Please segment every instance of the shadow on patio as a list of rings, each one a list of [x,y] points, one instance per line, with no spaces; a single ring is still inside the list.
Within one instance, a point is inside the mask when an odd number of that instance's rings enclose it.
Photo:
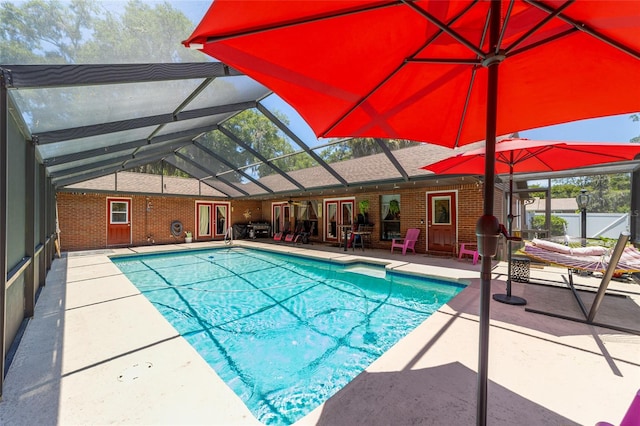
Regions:
[[[374,424],[399,425],[419,424],[424,425],[470,425],[475,423],[476,409],[476,387],[477,377],[476,372],[457,362],[430,368],[376,373],[365,372],[361,374],[326,402],[318,424],[336,426],[371,425],[374,418]],[[569,426],[578,424],[495,383],[489,382],[489,392],[491,396],[488,407],[488,416],[491,424],[518,425],[562,425]]]

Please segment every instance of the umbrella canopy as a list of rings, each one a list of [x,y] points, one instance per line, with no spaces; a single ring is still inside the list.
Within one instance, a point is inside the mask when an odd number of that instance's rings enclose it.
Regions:
[[[493,214],[494,192],[494,154],[496,135],[587,118],[640,111],[640,86],[636,82],[640,69],[640,1],[598,1],[450,0],[259,1],[216,0],[185,45],[203,51],[249,75],[277,93],[303,116],[319,136],[358,136],[413,139],[453,147],[485,139],[486,145],[483,215],[476,225],[481,266],[477,424],[486,425],[491,258],[496,255],[500,226]]]
[[[271,89],[296,109],[319,136],[405,138],[453,147],[484,139],[487,111],[488,63],[501,61],[495,131],[502,135],[518,131],[581,119],[639,111],[640,88],[635,79],[639,72],[640,44],[640,3],[636,1],[549,1],[543,2],[503,1],[498,52],[491,47],[488,33],[489,1],[460,1],[232,1],[216,0],[185,45],[197,48],[251,76]]]
[[[508,233],[511,234],[513,217],[512,212],[513,174],[525,172],[548,172],[572,169],[588,166],[628,160],[632,160],[640,156],[640,144],[622,143],[600,143],[545,141],[539,141],[524,139],[505,139],[495,144],[495,174],[509,174],[508,225]],[[486,154],[485,147],[460,154],[423,167],[437,174],[481,174],[485,172]],[[508,268],[506,294],[497,294],[493,296],[495,300],[505,303],[520,305],[526,304],[526,300],[511,294],[511,282],[512,252],[509,246],[508,257]]]
[[[608,163],[633,160],[640,155],[640,144],[624,143],[601,143],[550,141],[540,141],[524,139],[506,139],[496,143],[495,154],[495,174],[529,173],[558,171]],[[423,167],[437,174],[484,174],[486,150],[482,148],[466,152]]]

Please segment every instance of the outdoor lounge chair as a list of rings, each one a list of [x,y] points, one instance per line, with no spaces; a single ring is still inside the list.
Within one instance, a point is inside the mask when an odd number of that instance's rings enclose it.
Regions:
[[[275,241],[285,241],[285,239],[289,233],[289,223],[285,222],[283,231],[275,233],[273,237],[274,242]]]
[[[420,229],[416,228],[411,228],[407,230],[405,238],[398,238],[392,239],[391,252],[393,252],[394,248],[402,248],[402,254],[405,255],[408,248],[410,250],[415,254],[415,243],[416,243],[420,233]]]
[[[295,231],[286,235],[284,241],[289,242],[297,242],[300,237],[300,236],[304,229],[303,224],[299,223],[296,227]]]
[[[604,297],[609,284],[614,274],[633,273],[640,272],[640,252],[633,247],[627,245],[629,238],[629,232],[622,232],[614,248],[610,249],[601,246],[571,247],[545,240],[534,239],[531,243],[525,245],[524,254],[533,259],[568,268],[569,278],[568,284],[585,318],[587,324],[599,325],[632,333],[638,335],[638,331],[607,324],[598,324],[594,323],[595,316]],[[603,273],[602,278],[593,302],[588,312],[574,285],[572,273],[575,270]],[[549,313],[527,309],[527,311],[549,314]]]
[[[315,228],[315,222],[312,222],[310,229],[308,231],[304,231],[300,232],[300,238],[297,238],[295,242],[300,243],[306,244],[311,243],[310,240],[311,234],[312,236]]]
[[[524,254],[533,259],[547,263],[565,267],[570,271],[575,270],[594,272],[605,273],[611,261],[611,249],[600,246],[572,247],[546,240],[534,239],[530,243],[526,243],[524,249]],[[613,275],[619,275],[626,273],[640,272],[640,251],[634,247],[628,246],[623,249],[619,260],[614,266]]]

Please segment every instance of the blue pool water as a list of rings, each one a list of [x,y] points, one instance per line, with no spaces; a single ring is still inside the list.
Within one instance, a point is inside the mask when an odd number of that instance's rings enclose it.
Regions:
[[[228,248],[114,258],[114,263],[241,398],[258,419],[265,424],[286,425],[294,423],[337,392],[375,360],[464,288],[460,285],[394,273],[386,273],[383,267],[359,263],[345,266],[334,263],[243,248]]]

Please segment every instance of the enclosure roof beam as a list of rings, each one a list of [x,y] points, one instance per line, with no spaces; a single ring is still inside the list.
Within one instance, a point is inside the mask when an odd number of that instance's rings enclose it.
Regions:
[[[108,166],[68,177],[62,177],[58,179],[52,179],[52,183],[58,188],[64,186],[75,184],[86,180],[100,177],[137,167],[148,163],[147,159],[140,159],[140,160]]]
[[[235,76],[241,76],[245,74],[219,62],[198,62],[196,63],[163,63],[119,64],[95,64],[21,65],[3,65],[1,69],[10,76],[7,82],[7,87],[14,89],[61,87],[68,86],[97,85],[147,82]]]
[[[214,172],[205,167],[183,154],[176,152],[175,155],[190,164],[194,167],[206,173],[212,177],[220,181],[224,184],[232,188],[242,194],[247,195],[248,197],[249,193],[238,187],[234,184],[230,182],[225,179],[220,177]],[[219,191],[222,192],[219,188],[214,188]],[[226,195],[230,197],[230,195],[225,193]]]
[[[260,103],[258,103],[256,108],[260,111],[272,122],[297,144],[321,166],[345,187],[349,186],[348,182],[332,167],[325,162],[316,152],[312,150],[287,126],[279,119]]]
[[[224,134],[233,141],[244,149],[248,151],[266,165],[270,167],[276,172],[286,179],[301,190],[307,190],[304,186],[291,177],[290,175],[286,173],[261,154],[253,149],[251,146],[241,140],[234,134],[223,126],[219,126],[218,130]]]
[[[116,163],[124,163],[130,160],[144,160],[146,165],[151,162],[159,160],[163,157],[178,150],[191,143],[191,139],[184,141],[179,141],[173,144],[160,146],[137,154],[129,153],[124,153],[119,156],[105,159],[101,161],[87,163],[79,166],[50,173],[49,176],[53,179],[61,178],[65,176],[71,175],[85,171],[90,171],[93,169]]]
[[[95,124],[73,128],[69,128],[35,134],[33,135],[34,141],[41,145],[65,141],[72,143],[77,139],[147,127],[156,125],[159,126],[170,123],[232,112],[239,112],[256,106],[257,101],[250,101],[233,104],[229,104],[186,111],[175,114],[162,114],[158,115],[118,121],[107,123]],[[199,133],[195,130],[191,130],[192,134],[196,135]]]
[[[409,175],[396,158],[391,151],[388,146],[384,141],[384,140],[379,138],[375,138],[375,140],[389,160],[394,166],[400,174],[405,181],[409,181]]]
[[[60,156],[51,157],[43,159],[44,166],[51,166],[93,157],[102,154],[128,150],[142,147],[148,145],[161,144],[165,142],[177,140],[186,140],[191,141],[196,136],[217,129],[217,125],[210,125],[190,130],[177,132],[169,134],[157,136],[151,139],[141,139],[129,142],[98,148]]]
[[[217,154],[212,150],[207,147],[200,142],[194,139],[193,143],[196,147],[236,172],[240,174],[244,177],[263,189],[269,193],[274,193],[274,191],[262,183],[234,165],[223,157]]]

